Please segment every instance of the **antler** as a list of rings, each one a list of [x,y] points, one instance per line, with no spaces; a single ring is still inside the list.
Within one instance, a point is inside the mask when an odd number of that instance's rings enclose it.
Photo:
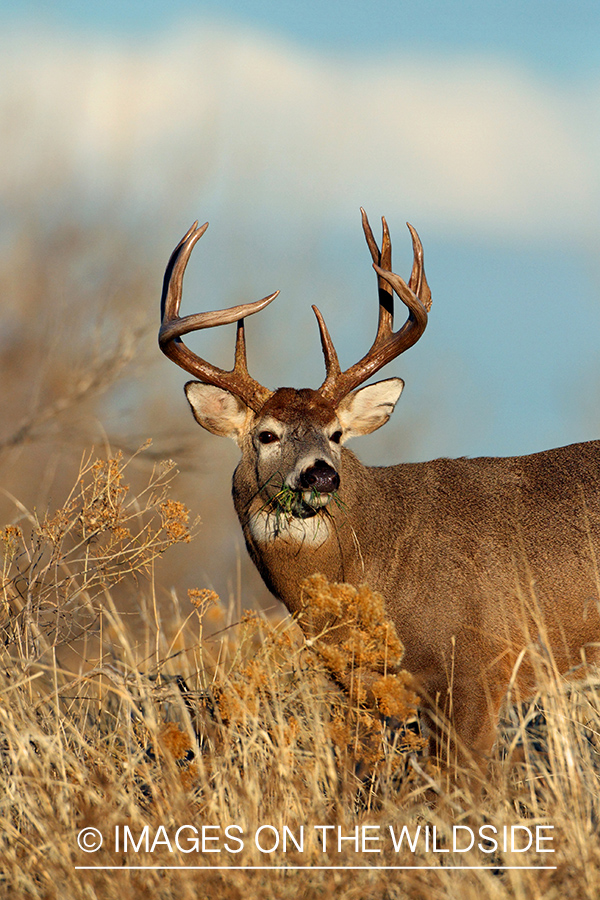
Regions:
[[[159,333],[159,345],[164,354],[182,368],[203,382],[224,388],[242,399],[250,407],[257,413],[273,392],[253,379],[248,373],[245,344],[244,317],[258,312],[269,304],[278,295],[278,291],[258,301],[220,310],[179,317],[184,272],[194,246],[208,228],[208,222],[199,228],[197,220],[191,227],[172,253],[165,272],[161,302],[162,322]],[[181,340],[181,336],[197,330],[235,322],[238,323],[236,339],[234,368],[229,371],[210,364],[192,352]]]
[[[392,360],[413,345],[423,333],[427,324],[427,314],[431,307],[431,293],[426,280],[423,264],[423,248],[416,230],[407,223],[412,238],[414,261],[408,285],[397,275],[391,271],[391,242],[386,221],[382,216],[383,233],[381,251],[374,238],[365,211],[361,208],[363,231],[373,259],[373,266],[378,276],[379,304],[379,320],[377,333],[371,348],[362,359],[342,373],[334,346],[320,311],[312,306],[318,321],[326,369],[326,377],[318,391],[335,406],[351,391]],[[393,333],[393,291],[409,309],[409,316],[401,329]]]

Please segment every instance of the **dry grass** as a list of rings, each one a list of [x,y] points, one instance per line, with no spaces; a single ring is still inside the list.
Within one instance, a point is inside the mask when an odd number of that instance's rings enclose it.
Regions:
[[[204,897],[353,898],[597,898],[600,889],[599,798],[599,683],[591,678],[567,685],[547,660],[539,660],[539,695],[507,714],[495,776],[482,794],[450,786],[425,758],[412,722],[415,701],[401,666],[402,647],[383,615],[380,599],[369,590],[329,584],[318,575],[304,585],[306,600],[331,616],[331,629],[344,618],[346,648],[342,657],[328,642],[328,634],[307,643],[296,624],[247,613],[234,627],[215,592],[200,588],[190,591],[191,615],[182,616],[176,595],[167,613],[152,594],[155,561],[175,543],[190,540],[187,510],[168,497],[172,468],[156,469],[143,490],[132,496],[125,486],[126,462],[117,457],[106,460],[85,459],[75,488],[60,509],[44,517],[29,515],[25,526],[4,529],[2,658],[0,668],[0,895],[9,898],[200,898]],[[554,853],[478,850],[480,827],[531,829],[545,825]],[[146,629],[136,634],[115,608],[114,586],[128,585],[137,597]],[[372,689],[379,711],[364,704],[359,673],[368,665],[380,674]],[[105,841],[98,852],[83,852],[76,839],[87,828],[97,828]],[[466,852],[452,849],[453,833],[464,848],[469,828],[477,835],[474,848]],[[393,848],[404,825],[418,845]],[[353,686],[348,695],[336,686],[350,675]],[[526,865],[556,869],[503,868]],[[456,865],[488,868],[450,869]]]

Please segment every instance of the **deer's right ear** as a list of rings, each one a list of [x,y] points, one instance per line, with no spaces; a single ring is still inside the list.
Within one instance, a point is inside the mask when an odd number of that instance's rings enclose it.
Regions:
[[[200,425],[216,435],[229,437],[239,443],[246,432],[253,414],[249,407],[236,395],[218,387],[190,380],[184,387],[186,396],[196,420]]]

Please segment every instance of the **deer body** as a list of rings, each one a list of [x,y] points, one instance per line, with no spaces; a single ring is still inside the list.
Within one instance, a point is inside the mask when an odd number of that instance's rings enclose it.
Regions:
[[[328,506],[326,513],[298,521],[288,531],[280,521],[277,534],[252,527],[256,516],[266,515],[252,454],[244,455],[233,477],[233,499],[250,554],[269,589],[294,614],[304,609],[299,585],[310,574],[321,571],[330,581],[367,584],[383,595],[388,613],[406,649],[403,664],[413,675],[425,700],[448,713],[448,692],[452,689],[452,719],[463,742],[474,752],[487,755],[494,740],[496,716],[522,647],[537,640],[540,619],[546,628],[540,639],[548,644],[561,672],[581,662],[581,647],[591,662],[600,632],[595,548],[600,548],[600,442],[591,442],[516,458],[445,459],[386,467],[365,467],[349,449],[341,449],[339,503]],[[526,658],[516,676],[525,697],[534,687],[532,668]]]
[[[201,379],[186,384],[186,393],[197,421],[211,432],[236,439],[243,455],[233,477],[233,499],[250,554],[269,589],[294,613],[303,613],[302,580],[318,571],[332,581],[366,584],[383,594],[387,612],[406,648],[403,664],[413,675],[431,715],[436,707],[451,717],[461,742],[477,756],[487,755],[493,743],[497,713],[513,673],[526,694],[533,689],[533,667],[519,654],[535,640],[544,652],[550,652],[562,672],[593,655],[600,630],[597,554],[600,550],[600,441],[580,444],[523,457],[440,460],[386,467],[365,467],[343,443],[350,438],[373,432],[388,421],[404,385],[397,377],[356,389],[364,380],[417,340],[425,327],[430,297],[422,266],[422,249],[414,231],[415,265],[408,285],[391,272],[391,249],[386,224],[380,252],[363,213],[363,224],[378,276],[381,320],[373,347],[359,363],[342,373],[322,317],[317,313],[328,374],[320,390],[283,388],[271,393],[247,376],[242,316],[257,311],[274,297],[228,311],[177,318],[183,273],[191,248],[204,229],[189,232],[173,255],[166,274],[161,345],[166,353]],[[226,374],[193,355],[179,342],[182,334],[214,323],[215,316],[224,321],[239,320],[235,370]],[[410,308],[409,320],[399,332],[391,333],[391,289]],[[327,624],[312,620],[311,628]]]

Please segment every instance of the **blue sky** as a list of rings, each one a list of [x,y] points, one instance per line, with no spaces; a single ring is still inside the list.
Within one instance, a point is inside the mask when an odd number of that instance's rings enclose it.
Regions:
[[[105,0],[101,3],[90,3],[79,0],[53,0],[49,2],[2,0],[0,10],[8,20],[42,22],[59,28],[91,30],[105,34],[138,37],[176,26],[182,21],[205,17],[251,27],[290,38],[317,52],[346,52],[360,55],[383,52],[397,54],[423,52],[427,54],[494,54],[560,78],[578,77],[597,70],[599,57],[600,7],[592,0],[578,0],[568,3],[563,0],[498,0],[494,3],[483,0],[422,0],[418,3],[395,0],[352,2],[345,0],[305,0],[301,2],[281,0],[170,0]]]
[[[372,278],[357,209],[364,204],[373,221],[385,213],[392,229],[397,272],[406,275],[410,266],[407,218],[420,230],[435,301],[426,335],[388,374],[403,376],[408,384],[391,425],[380,436],[385,460],[394,459],[394,435],[410,430],[410,457],[523,453],[600,434],[600,362],[597,351],[600,317],[598,250],[600,199],[600,4],[589,2],[396,2],[197,2],[0,2],[4,31],[0,57],[0,115],[20,109],[19,127],[0,135],[7,176],[0,190],[34,197],[37,182],[59,168],[61,189],[93,208],[109,202],[147,221],[147,237],[167,254],[194,217],[210,218],[211,226],[198,251],[203,278],[190,272],[191,293],[202,283],[226,305],[228,295],[256,297],[281,287],[281,298],[263,314],[268,330],[286,340],[284,358],[261,351],[257,374],[267,383],[318,384],[322,365],[309,306],[316,301],[324,311],[347,364],[362,353],[372,324]],[[233,262],[222,244],[236,248]],[[157,284],[164,262],[157,256]]]

